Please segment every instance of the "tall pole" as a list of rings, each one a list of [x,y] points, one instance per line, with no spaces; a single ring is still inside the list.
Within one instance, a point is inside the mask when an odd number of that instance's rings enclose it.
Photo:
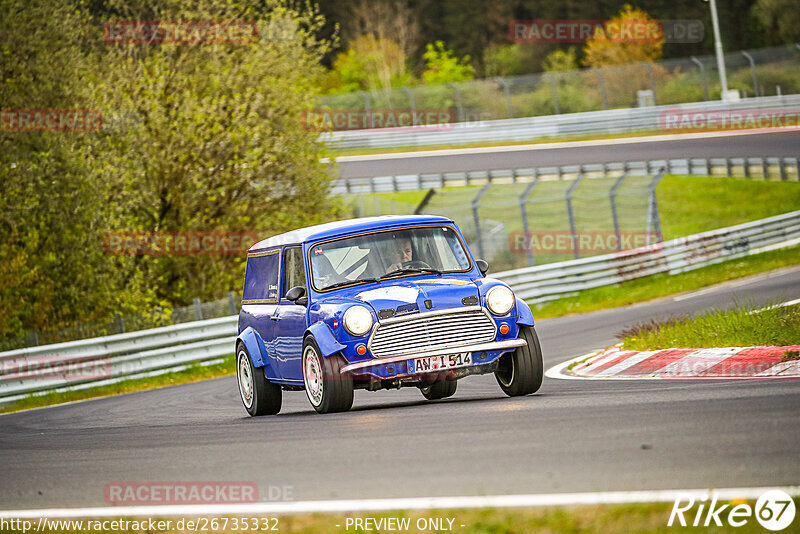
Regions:
[[[707,0],[710,2],[712,23],[715,43],[715,50],[721,86],[722,95],[722,100],[727,100],[728,96],[728,91],[726,69],[724,59],[722,43],[721,44],[720,34],[716,4],[715,0]]]

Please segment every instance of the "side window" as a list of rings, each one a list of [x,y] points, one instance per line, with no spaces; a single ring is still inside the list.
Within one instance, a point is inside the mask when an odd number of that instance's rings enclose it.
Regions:
[[[243,303],[268,303],[277,302],[278,294],[279,260],[279,250],[253,254],[248,257],[245,278],[245,283],[243,295]]]
[[[306,287],[306,281],[303,263],[303,256],[301,247],[286,248],[284,252],[283,269],[283,287],[282,294],[284,297],[290,288],[297,286]]]

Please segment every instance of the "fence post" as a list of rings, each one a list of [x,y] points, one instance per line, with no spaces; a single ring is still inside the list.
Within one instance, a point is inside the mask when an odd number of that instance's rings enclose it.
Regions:
[[[618,219],[618,214],[616,204],[616,194],[623,181],[627,176],[627,172],[623,172],[623,174],[619,177],[610,190],[609,194],[611,206],[612,218],[617,244],[617,250],[622,251],[621,236],[621,232]]]
[[[570,227],[574,256],[576,260],[580,257],[576,224],[572,204],[572,195],[584,177],[584,173],[580,172],[579,176],[575,180],[568,189],[566,195],[566,201]]]
[[[608,110],[608,102],[605,84],[604,77],[600,69],[594,69],[595,72],[598,79],[601,95],[602,105],[604,110]]]
[[[200,299],[198,298],[194,298],[193,300],[193,304],[195,315],[195,319],[199,321],[203,319]]]
[[[748,61],[750,65],[752,79],[753,85],[754,96],[759,97],[761,93],[758,82],[756,71],[756,67],[755,62],[753,58],[749,53],[745,51],[741,51],[741,53]]]
[[[39,342],[38,335],[36,331],[32,329],[29,329],[28,332],[27,346],[38,346]]]
[[[530,231],[529,227],[529,223],[526,205],[527,199],[532,192],[539,180],[539,173],[538,168],[534,168],[534,179],[526,188],[519,198],[519,203],[520,207],[523,230],[527,245],[526,250],[527,259],[529,266],[535,266],[535,259],[530,245],[529,236]]]
[[[654,178],[649,187],[649,196],[647,222],[646,237],[646,245],[650,245],[651,226],[652,226],[656,237],[660,242],[663,238],[661,234],[660,219],[657,204],[657,200],[655,190],[658,184],[664,176],[664,169],[662,168]]]
[[[560,108],[557,90],[557,84],[554,76],[550,73],[546,73],[545,75],[549,80],[551,87],[552,91],[555,110],[555,114],[560,114]]]
[[[233,291],[230,291],[227,293],[228,303],[230,315],[236,315],[238,312],[238,308],[236,302],[235,296]]]
[[[412,90],[405,86],[401,88],[408,96],[409,100],[410,108],[412,112],[412,116],[416,114],[416,109],[415,98]],[[412,119],[412,125],[414,122],[412,117]]]
[[[707,79],[705,68],[703,64],[699,59],[694,56],[690,56],[690,60],[696,65],[697,65],[701,74],[702,84],[703,84],[704,100],[707,101],[709,100],[709,95]]]
[[[491,186],[491,182],[487,182],[473,199],[471,205],[475,227],[479,257],[484,258],[484,251],[480,226],[479,211],[479,204],[486,193]]]
[[[761,159],[762,163],[762,171],[764,181],[769,179],[769,175],[768,162],[766,157],[762,157]]]
[[[653,95],[653,105],[657,105],[656,88],[655,89],[654,76],[652,66],[649,62],[641,62],[647,70],[651,91]]]
[[[462,100],[460,91],[457,86],[453,83],[448,83],[445,85],[453,90],[456,98],[458,113],[458,122],[464,122],[464,113]]]
[[[513,118],[513,109],[510,94],[510,92],[507,81],[501,77],[497,77],[493,79],[503,88],[504,95],[506,100],[507,110],[507,114],[509,119]]]
[[[123,319],[121,315],[117,312],[115,312],[114,317],[114,322],[117,333],[121,334],[125,332]]]
[[[364,103],[365,112],[369,115],[370,119],[370,128],[374,128],[374,117],[371,111],[371,102],[370,98],[369,93],[365,91],[361,91],[361,93]]]
[[[726,158],[726,165],[727,177],[732,177],[732,165],[731,158]]]
[[[750,170],[749,157],[744,157],[743,160],[744,173],[746,178],[750,178],[751,176]]]

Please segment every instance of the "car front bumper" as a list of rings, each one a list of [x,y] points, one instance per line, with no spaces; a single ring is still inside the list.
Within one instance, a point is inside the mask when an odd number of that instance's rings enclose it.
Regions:
[[[405,362],[413,359],[447,355],[457,353],[469,353],[495,351],[507,351],[525,345],[526,341],[522,339],[508,339],[510,340],[495,341],[429,351],[378,358],[366,361],[354,363],[345,366],[341,369],[341,373],[345,373],[367,369],[371,367],[380,366],[391,363]]]

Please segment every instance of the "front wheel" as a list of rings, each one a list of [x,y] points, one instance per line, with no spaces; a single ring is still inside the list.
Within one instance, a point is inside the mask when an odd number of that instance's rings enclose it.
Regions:
[[[237,378],[240,395],[245,408],[251,416],[270,415],[276,414],[280,411],[282,403],[282,394],[280,386],[267,381],[263,368],[255,368],[252,362],[247,349],[241,342],[237,347]]]
[[[304,383],[308,398],[315,410],[319,413],[327,413],[348,411],[352,406],[354,391],[352,379],[340,372],[344,364],[341,356],[337,354],[326,357],[322,356],[316,343],[312,337],[307,337],[303,346],[302,366]]]
[[[449,397],[455,394],[457,387],[457,380],[437,380],[429,385],[420,387],[422,395],[428,400],[436,400]]]
[[[520,346],[512,353],[504,354],[500,359],[495,375],[498,383],[505,394],[509,396],[520,396],[534,393],[540,388],[543,377],[543,366],[542,355],[538,337],[533,327],[521,325],[519,338],[526,340],[526,345]]]

